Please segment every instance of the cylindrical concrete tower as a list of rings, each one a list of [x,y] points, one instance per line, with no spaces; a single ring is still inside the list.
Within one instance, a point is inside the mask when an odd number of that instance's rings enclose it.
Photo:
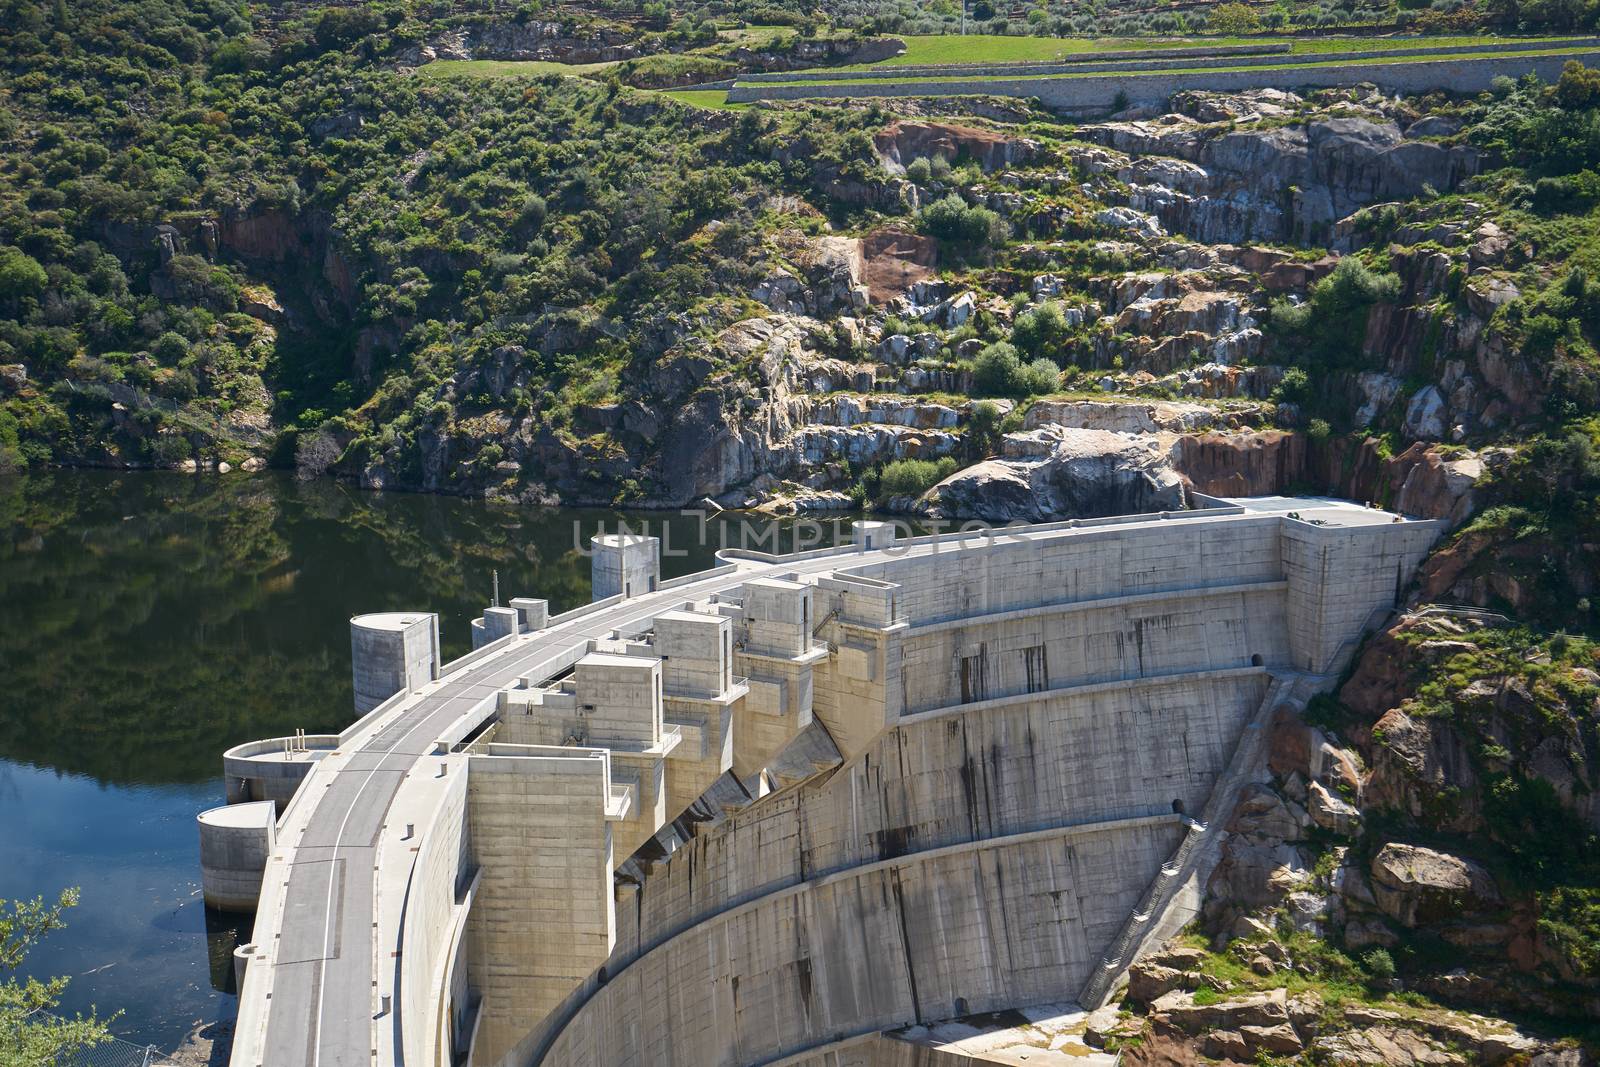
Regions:
[[[660,568],[660,538],[626,533],[596,535],[591,538],[592,558],[592,598],[598,600],[620,594],[629,597],[655,590],[659,584]]]
[[[269,800],[250,803],[233,804],[208,810],[198,815],[203,897],[206,905],[223,911],[250,912],[255,910],[260,893],[265,866],[275,844],[276,804]]]
[[[352,661],[355,711],[362,716],[401,690],[416,688],[438,677],[440,663],[437,615],[428,613],[389,612],[356,616],[351,621]]]

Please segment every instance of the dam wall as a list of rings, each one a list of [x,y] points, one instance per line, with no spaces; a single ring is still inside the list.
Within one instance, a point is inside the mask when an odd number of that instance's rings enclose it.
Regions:
[[[571,1067],[647,1067],[761,1063],[854,1033],[1049,1000],[1089,975],[1102,949],[1185,831],[1178,817],[1169,814],[1123,824],[1047,831],[904,856],[855,868],[765,897],[697,925],[614,976],[557,1039],[541,1062]]]
[[[281,771],[305,780],[275,826],[273,803],[258,805],[278,842],[267,854],[234,1062],[300,1062],[309,1023],[315,1047],[430,1067],[509,1065],[756,1067],[814,1062],[897,1063],[911,1052],[877,1033],[1005,1009],[1096,1002],[1166,918],[1193,909],[1233,794],[1259,770],[1265,721],[1290,694],[1326,686],[1379,614],[1389,610],[1441,527],[1342,502],[1261,498],[1194,512],[1081,520],[989,534],[904,539],[865,524],[853,546],[781,556],[730,552],[717,570],[602,599],[584,610],[522,624],[434,676],[418,677],[341,737],[258,743],[230,754],[241,797]],[[431,616],[406,616],[378,629],[432,636]],[[200,831],[220,843],[228,828],[211,815]],[[325,960],[290,946],[340,944]]]

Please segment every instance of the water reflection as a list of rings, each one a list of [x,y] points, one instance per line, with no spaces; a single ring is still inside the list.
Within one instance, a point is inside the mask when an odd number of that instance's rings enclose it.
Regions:
[[[82,904],[30,959],[30,973],[73,975],[65,1008],[125,1009],[118,1033],[169,1048],[224,1007],[232,982],[231,952],[247,925],[204,910],[199,899],[196,812],[223,801],[219,755],[233,743],[305,729],[314,733],[336,730],[352,720],[348,617],[359,612],[418,609],[441,614],[443,654],[450,659],[469,650],[468,622],[487,605],[495,570],[503,596],[539,595],[560,612],[589,600],[589,559],[579,550],[588,534],[627,521],[667,540],[664,578],[708,568],[719,545],[789,549],[791,530],[754,545],[731,520],[566,510],[525,510],[454,498],[365,493],[332,482],[304,483],[276,475],[198,477],[159,473],[55,472],[0,480],[0,827],[0,899],[52,895],[65,886],[82,886]]]

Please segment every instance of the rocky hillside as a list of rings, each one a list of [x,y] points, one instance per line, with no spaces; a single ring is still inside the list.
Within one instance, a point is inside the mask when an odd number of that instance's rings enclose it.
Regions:
[[[1338,695],[1277,709],[1270,741],[1271,780],[1241,792],[1196,932],[1133,966],[1124,1009],[1102,1011],[1092,1029],[1139,1064],[1196,1063],[1199,1057],[1243,1062],[1294,1057],[1330,1064],[1583,1064],[1600,1004],[1600,890],[1596,889],[1597,822],[1592,793],[1599,741],[1600,651],[1587,639],[1540,637],[1489,614],[1423,608],[1407,615],[1368,645]]]
[[[196,6],[173,0],[0,0],[0,470],[47,465],[287,468],[380,489],[479,494],[521,503],[843,509],[1000,521],[1185,508],[1200,494],[1331,493],[1448,521],[1452,531],[1408,593],[1415,611],[1370,642],[1337,698],[1283,711],[1275,728],[1273,778],[1242,797],[1200,930],[1136,973],[1126,1016],[1104,1017],[1101,1038],[1135,1060],[1577,1064],[1600,1000],[1596,660],[1600,467],[1600,73],[1573,67],[1554,86],[1507,82],[1478,98],[1390,98],[1358,85],[1315,95],[1179,93],[1165,107],[1073,123],[1015,101],[961,100],[704,109],[629,86],[717,65],[848,60],[877,37],[778,48],[651,11],[508,16],[494,5]],[[591,76],[435,77],[427,68],[448,57],[616,62]]]

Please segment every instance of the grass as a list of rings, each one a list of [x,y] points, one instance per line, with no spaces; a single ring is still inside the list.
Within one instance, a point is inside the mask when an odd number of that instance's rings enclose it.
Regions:
[[[1068,55],[1090,54],[1103,51],[1180,49],[1188,47],[1221,47],[1289,43],[1291,55],[1419,46],[1447,47],[1488,44],[1507,39],[1484,35],[1424,37],[1333,37],[1302,38],[1261,36],[1253,37],[1123,38],[1063,38],[980,35],[901,35],[907,46],[906,53],[877,62],[838,68],[845,71],[914,65],[1011,62],[1046,62]]]
[[[1264,64],[1249,66],[1201,66],[1151,71],[1134,68],[1124,71],[1107,71],[1055,74],[1009,75],[1006,80],[1022,81],[1072,78],[1110,78],[1146,75],[1166,77],[1194,74],[1210,74],[1226,72],[1314,69],[1332,66],[1351,66],[1455,60],[1465,61],[1498,57],[1496,53],[1468,53],[1451,54],[1424,54],[1400,57],[1375,57],[1288,64]],[[998,77],[990,72],[979,75],[953,75],[909,77],[888,83],[897,85],[935,83],[969,82],[976,88]],[[1515,56],[1532,58],[1556,55],[1582,54],[1595,51],[1594,46],[1561,47],[1518,52]],[[882,79],[842,79],[804,82],[766,82],[761,85],[885,85]]]
[[[727,90],[683,90],[662,90],[659,94],[686,104],[707,109],[733,111],[745,110],[752,105],[745,103],[727,103]]]
[[[718,36],[721,41],[752,48],[761,48],[796,35],[798,31],[793,27],[783,26],[750,25],[745,27],[718,30]]]
[[[908,44],[906,53],[876,63],[835,68],[841,73],[914,65],[1048,61],[1067,55],[1138,49],[1161,50],[1200,46],[1215,47],[1248,44],[1291,43],[1291,54],[1304,55],[1428,44],[1439,48],[1493,43],[1503,39],[1485,36],[1397,37],[1325,37],[1310,39],[1259,37],[1174,38],[1158,39],[1124,38],[1062,38],[979,35],[909,36],[900,38]],[[418,68],[419,76],[430,78],[540,76],[555,74],[582,76],[617,66],[620,60],[575,65],[551,61],[441,60]],[[678,54],[642,57],[633,61],[640,70],[690,68],[700,59],[707,81],[727,74],[712,68],[718,47]],[[724,47],[736,36],[737,43],[755,49],[781,40],[795,33],[790,27],[756,26],[722,32]],[[709,93],[697,92],[681,99],[705,107],[741,107],[711,100]],[[811,84],[851,84],[848,77]],[[951,79],[947,78],[907,78],[911,82]],[[1525,55],[1558,54],[1550,51],[1529,51]],[[1550,38],[1552,45],[1574,38]]]

